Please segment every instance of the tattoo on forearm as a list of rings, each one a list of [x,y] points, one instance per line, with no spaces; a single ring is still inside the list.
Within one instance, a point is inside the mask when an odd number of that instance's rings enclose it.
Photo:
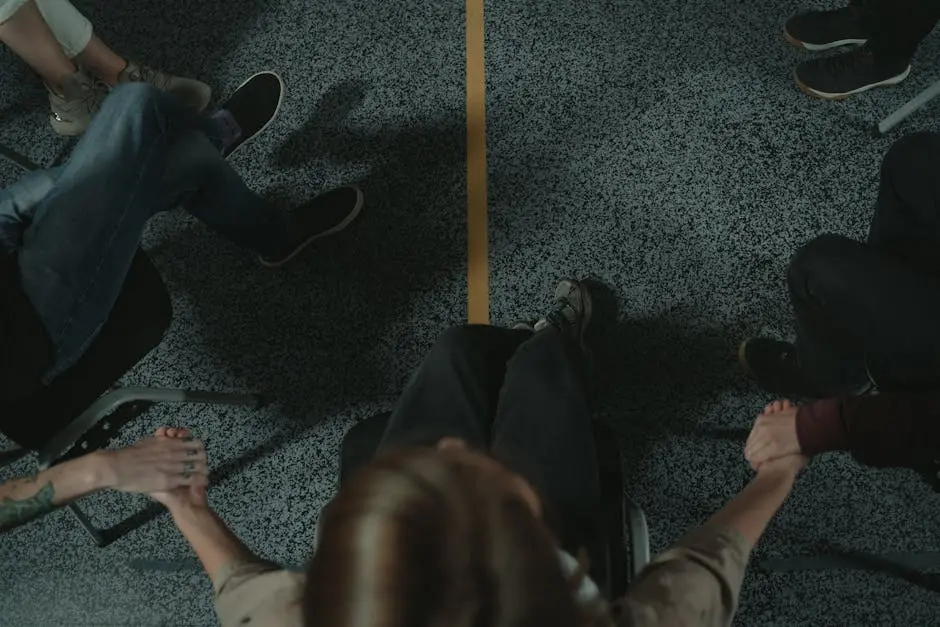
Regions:
[[[51,511],[54,507],[53,503],[54,497],[54,488],[51,482],[48,482],[33,495],[23,499],[3,498],[0,502],[0,530],[7,530],[30,521]]]

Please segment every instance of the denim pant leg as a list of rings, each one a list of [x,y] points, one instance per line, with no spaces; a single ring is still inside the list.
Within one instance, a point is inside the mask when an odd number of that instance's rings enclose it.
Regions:
[[[168,207],[178,205],[225,238],[240,246],[263,256],[273,256],[282,252],[292,239],[288,215],[273,208],[249,188],[241,178],[222,157],[218,149],[203,132],[192,130],[180,134],[171,146],[172,158],[167,164],[163,184],[175,198]]]
[[[20,248],[24,232],[32,222],[36,208],[42,200],[52,189],[62,170],[62,166],[54,168],[30,172],[7,188],[0,189],[0,253],[13,254]]]
[[[156,213],[199,198],[202,202],[199,218],[208,219],[222,214],[224,209],[245,209],[261,217],[263,203],[251,193],[240,204],[235,193],[218,200],[210,194],[201,194],[203,180],[217,185],[219,171],[231,171],[217,153],[206,152],[214,126],[208,118],[196,115],[146,84],[132,84],[118,88],[108,97],[53,186],[38,205],[17,254],[22,287],[36,309],[56,349],[55,361],[45,377],[47,382],[73,364],[82,355],[105,322],[120,291],[146,222]],[[260,252],[283,236],[282,228],[271,229],[271,217],[265,212],[264,223],[256,224]],[[181,168],[170,165],[181,163],[196,164],[196,157],[211,154],[218,158],[203,167]]]

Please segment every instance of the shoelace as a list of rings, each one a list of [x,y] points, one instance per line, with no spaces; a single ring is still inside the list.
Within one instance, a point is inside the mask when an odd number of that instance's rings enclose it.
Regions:
[[[161,90],[166,90],[169,85],[169,78],[165,73],[148,66],[140,65],[132,68],[128,73],[128,78],[134,82],[146,82],[152,84]]]
[[[561,329],[569,328],[574,324],[574,320],[577,319],[577,313],[568,301],[564,300],[558,300],[554,309],[546,315],[546,320],[555,326]],[[570,316],[565,314],[570,311]]]
[[[94,113],[98,108],[102,99],[102,90],[106,91],[106,85],[94,79],[86,87],[81,90],[81,94],[78,97],[70,99],[62,96],[62,101],[67,106],[67,110],[61,113],[67,113],[78,110],[89,113]],[[62,116],[59,112],[55,112],[57,118],[63,120]]]

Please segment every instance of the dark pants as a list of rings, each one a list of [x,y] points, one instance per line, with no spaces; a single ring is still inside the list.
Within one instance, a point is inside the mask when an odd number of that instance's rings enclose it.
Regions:
[[[852,0],[850,4],[860,7],[870,35],[869,45],[878,58],[910,60],[922,40],[929,34],[940,17],[940,0]]]
[[[531,482],[548,508],[554,511],[561,542],[570,552],[591,544],[590,540],[597,537],[601,494],[592,420],[582,378],[581,351],[553,328],[537,333],[486,326],[463,326],[448,330],[437,342],[407,385],[387,426],[380,448],[432,445],[444,436],[461,437],[471,446],[490,453]]]
[[[797,318],[797,344],[801,360],[809,375],[834,394],[848,391],[866,378],[866,371],[882,389],[910,390],[940,387],[940,134],[920,133],[897,140],[883,160],[878,201],[867,243],[863,244],[841,236],[823,235],[806,244],[793,258],[788,275],[791,298]]]
[[[31,173],[8,188],[0,190],[0,254],[16,255],[22,289],[31,301],[56,349],[54,362],[44,378],[47,382],[76,362],[100,331],[117,299],[147,222],[157,213],[180,206],[227,238],[260,254],[276,253],[289,239],[287,216],[270,208],[250,190],[219,153],[215,124],[210,118],[198,115],[148,84],[137,83],[120,86],[109,95],[65,165]]]

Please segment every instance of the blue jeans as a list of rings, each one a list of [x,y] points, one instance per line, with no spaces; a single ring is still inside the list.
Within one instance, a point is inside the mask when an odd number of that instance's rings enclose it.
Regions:
[[[274,254],[288,244],[287,216],[269,207],[249,189],[219,153],[217,128],[211,118],[197,115],[145,83],[119,86],[106,100],[65,166],[33,172],[0,193],[0,254],[16,254],[22,288],[39,315],[56,350],[53,364],[44,377],[47,383],[78,360],[105,323],[120,292],[147,221],[156,213],[180,206],[235,243],[263,255]]]

